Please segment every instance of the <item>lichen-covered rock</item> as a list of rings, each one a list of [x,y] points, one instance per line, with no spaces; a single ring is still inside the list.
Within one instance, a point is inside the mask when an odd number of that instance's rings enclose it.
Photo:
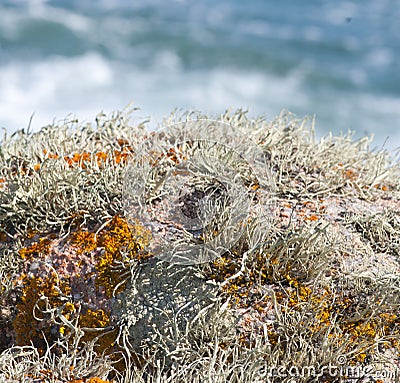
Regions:
[[[118,295],[117,301],[113,309],[113,314],[118,317],[122,326],[126,326],[129,333],[129,340],[133,347],[138,350],[144,348],[157,349],[158,345],[163,345],[158,351],[162,351],[160,356],[167,357],[166,363],[172,362],[165,353],[175,351],[179,343],[180,334],[184,334],[194,319],[202,310],[210,309],[217,301],[218,286],[207,281],[201,273],[197,265],[189,266],[175,265],[156,258],[152,258],[143,263],[137,265],[132,271],[132,277],[130,282],[122,293]]]
[[[387,354],[396,363],[400,354],[400,319],[398,314],[400,277],[399,255],[400,167],[385,151],[369,151],[368,140],[353,141],[350,136],[328,137],[317,142],[304,122],[284,113],[272,122],[250,119],[241,111],[217,117],[224,129],[210,141],[190,132],[202,125],[205,136],[217,120],[189,113],[177,124],[175,116],[164,122],[169,126],[191,125],[183,139],[175,127],[170,135],[161,133],[147,171],[138,166],[138,178],[128,178],[139,183],[144,196],[130,206],[137,222],[125,214],[123,186],[128,163],[137,157],[143,142],[152,143],[156,135],[129,125],[123,116],[96,119],[97,126],[49,126],[34,134],[22,132],[4,139],[0,148],[0,347],[0,381],[30,381],[44,377],[53,381],[92,381],[141,382],[151,379],[172,382],[255,382],[265,375],[265,366],[276,368],[308,364],[322,370],[343,355],[351,366],[363,367],[367,362],[384,360]],[[220,236],[226,246],[205,264],[169,264],[154,251],[170,240],[173,251],[179,240],[187,238],[202,246]],[[226,182],[240,174],[236,179],[244,204],[237,205],[234,221],[225,219],[238,198]],[[265,181],[272,179],[274,187],[266,187],[259,172],[251,172],[248,158],[269,170]],[[239,234],[233,242],[225,222],[233,222]],[[253,142],[246,151],[237,139],[244,136]],[[141,367],[151,366],[155,375],[145,377]],[[334,377],[324,374],[318,381],[334,382]],[[152,225],[146,226],[141,213],[149,215]],[[245,156],[256,146],[260,155]],[[297,377],[299,382],[306,383],[309,377]],[[221,214],[214,215],[217,207],[222,207]],[[197,173],[205,168],[206,178]],[[208,158],[194,155],[198,150]],[[170,182],[163,190],[161,181]],[[198,227],[205,217],[206,226]],[[263,205],[273,199],[267,209]]]

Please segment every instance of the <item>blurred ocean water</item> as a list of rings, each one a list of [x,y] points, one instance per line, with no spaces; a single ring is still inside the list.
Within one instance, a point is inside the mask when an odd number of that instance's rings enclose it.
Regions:
[[[118,0],[29,0],[0,1],[0,125],[10,132],[27,127],[33,114],[31,128],[35,130],[54,121],[62,120],[68,115],[89,121],[101,110],[108,112],[122,108],[131,102],[141,108],[137,117],[150,117],[154,127],[175,108],[185,110],[189,108],[209,113],[222,113],[229,107],[247,107],[251,116],[264,115],[269,119],[286,109],[300,116],[316,114],[316,130],[319,137],[331,131],[335,134],[353,129],[358,137],[372,132],[375,136],[374,145],[392,149],[400,145],[400,2],[396,0],[313,0],[259,0],[179,1],[145,0],[138,2]]]

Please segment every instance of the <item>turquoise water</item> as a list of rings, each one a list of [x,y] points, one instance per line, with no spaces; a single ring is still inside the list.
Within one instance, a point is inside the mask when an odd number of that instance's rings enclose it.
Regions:
[[[316,130],[320,136],[327,133],[354,130],[357,136],[373,133],[376,137],[373,145],[385,145],[391,149],[400,145],[400,2],[396,0],[331,1],[327,0],[266,0],[244,2],[239,0],[199,1],[123,1],[15,1],[0,1],[0,126],[12,131],[28,126],[31,115],[33,129],[70,115],[89,121],[101,110],[108,112],[122,108],[130,102],[141,108],[137,117],[150,117],[154,128],[171,110],[190,108],[210,113],[219,113],[230,107],[245,107],[253,117],[262,114],[271,119],[284,108],[300,116],[316,114]]]

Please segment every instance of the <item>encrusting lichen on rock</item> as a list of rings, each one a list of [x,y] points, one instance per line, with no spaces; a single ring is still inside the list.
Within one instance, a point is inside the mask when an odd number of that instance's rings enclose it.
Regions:
[[[134,226],[130,226],[125,219],[115,216],[109,225],[110,229],[100,233],[98,236],[98,241],[99,247],[103,248],[103,254],[97,263],[96,268],[98,275],[95,282],[100,286],[104,287],[107,297],[111,298],[113,294],[119,292],[114,290],[116,286],[120,286],[120,291],[124,289],[124,285],[120,285],[122,281],[120,272],[115,267],[118,263],[128,262],[133,259],[142,260],[146,258],[152,254],[145,254],[143,251],[149,243],[151,238],[150,232],[138,224]]]
[[[135,259],[139,261],[148,257],[142,252],[150,239],[148,231],[141,227],[130,227],[123,217],[115,216],[98,234],[82,230],[73,232],[61,242],[56,238],[42,237],[28,246],[20,249],[20,254],[27,262],[27,274],[22,274],[19,281],[22,291],[20,302],[17,306],[17,314],[13,324],[16,336],[16,343],[21,346],[30,344],[31,340],[41,353],[45,353],[45,345],[71,333],[71,329],[57,317],[57,309],[61,308],[58,315],[71,322],[79,315],[77,325],[81,328],[106,328],[110,325],[111,301],[114,294],[118,293],[115,289],[123,290],[124,264]],[[109,335],[99,339],[99,347],[95,348],[100,353],[113,346],[116,335],[114,330],[113,338]],[[101,331],[85,333],[82,341],[87,342],[99,335]]]
[[[249,177],[250,172],[240,175],[251,200],[244,231],[233,246],[208,263],[188,266],[174,265],[157,258],[148,249],[154,239],[148,227],[124,217],[122,186],[126,167],[144,145],[158,133],[147,133],[144,124],[131,125],[125,115],[98,116],[95,126],[70,122],[63,126],[49,126],[36,133],[20,132],[3,140],[0,150],[0,323],[5,335],[0,337],[0,380],[79,383],[142,382],[155,376],[172,382],[214,381],[250,383],[265,375],[265,367],[314,365],[320,382],[337,382],[322,368],[335,362],[339,356],[345,356],[349,365],[362,368],[389,361],[391,369],[400,360],[400,330],[398,289],[400,285],[400,183],[400,166],[387,152],[369,150],[369,139],[354,141],[351,136],[327,137],[317,142],[306,122],[285,113],[270,122],[249,119],[242,110],[217,117],[218,121],[229,124],[258,145],[276,187],[269,189]],[[183,144],[174,129],[158,134],[168,143],[167,150],[156,154],[149,166],[162,172],[191,160],[195,146]],[[161,212],[153,229],[164,233],[169,224]],[[187,113],[180,121],[198,120],[207,125],[207,116]],[[260,216],[258,206],[268,203],[268,217]],[[225,231],[223,227],[213,227],[212,240]],[[164,124],[172,127],[177,118],[172,115]],[[194,215],[193,205],[181,211]],[[297,381],[306,383],[310,377],[298,376]],[[182,204],[193,202],[193,198],[180,200]],[[159,208],[156,194],[151,200]],[[278,382],[280,378],[272,375],[271,381]],[[205,241],[203,233],[195,239]]]

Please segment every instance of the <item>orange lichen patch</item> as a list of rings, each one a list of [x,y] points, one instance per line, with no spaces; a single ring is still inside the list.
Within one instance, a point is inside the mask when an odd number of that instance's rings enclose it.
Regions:
[[[97,162],[98,166],[100,166],[107,162],[108,157],[108,153],[106,152],[104,152],[100,151],[102,152],[97,152],[95,155]]]
[[[45,149],[43,149],[43,154],[47,155],[47,158],[54,159],[58,159],[59,157],[59,155],[58,154],[50,153]]]
[[[359,178],[359,175],[356,169],[346,168],[345,168],[343,163],[339,163],[338,165],[333,167],[333,170],[339,172],[342,176],[344,178],[348,180],[353,181]]]
[[[279,336],[273,327],[273,325],[272,324],[268,324],[267,327],[267,332],[268,340],[270,344],[275,345],[279,343]]]
[[[256,191],[259,189],[260,189],[260,185],[257,181],[256,183],[252,183],[250,186],[251,190]]]
[[[178,164],[183,161],[188,159],[187,158],[187,157],[182,154],[182,150],[180,146],[175,147],[177,148],[170,148],[166,154],[166,157],[171,160],[176,164]]]
[[[27,229],[26,238],[28,239],[32,239],[34,236],[38,234],[38,232],[34,230],[33,230],[30,228]]]
[[[133,157],[132,153],[124,148],[124,150],[123,151],[115,150],[113,154],[115,163],[118,164],[123,163],[121,164],[126,164],[129,159]]]
[[[64,156],[64,159],[67,163],[70,168],[77,166],[81,167],[82,169],[86,169],[86,164],[85,162],[91,161],[91,157],[90,153],[84,152],[82,153],[75,153],[71,156]]]
[[[49,370],[39,370],[39,374],[42,376],[34,375],[29,373],[24,375],[24,377],[29,378],[34,382],[37,383],[46,383],[53,377],[53,373]]]
[[[68,164],[69,168],[72,168],[76,166],[83,168],[81,169],[86,169],[87,163],[95,159],[98,165],[100,166],[106,162],[109,156],[108,152],[104,152],[100,151],[93,154],[86,152],[79,153],[77,152],[72,155],[66,156],[63,157],[64,161]],[[44,151],[43,151],[45,155],[46,153],[48,158],[57,159],[60,157],[56,154],[48,153],[45,149]]]
[[[135,259],[142,260],[150,255],[141,252],[149,243],[151,238],[151,232],[139,225],[132,226],[122,217],[116,216],[99,235],[99,239],[98,246],[104,248],[104,252],[96,267],[98,274],[96,282],[99,286],[104,286],[107,297],[111,297],[116,286],[120,284],[123,280],[120,270],[115,268],[116,264]],[[125,261],[121,251],[125,249],[124,254],[127,258]],[[121,285],[120,289],[123,289],[124,285]]]
[[[59,281],[54,272],[50,277],[46,278],[24,276],[21,300],[17,307],[18,313],[13,323],[14,330],[16,334],[16,341],[18,345],[28,345],[32,341],[42,355],[48,345],[55,341],[59,336],[68,336],[71,332],[70,328],[59,321],[58,317],[53,318],[48,314],[52,311],[59,311],[63,318],[69,321],[74,321],[77,317],[77,309],[74,303],[70,302],[65,302],[65,297],[68,297],[71,291],[69,280]],[[83,342],[90,341],[97,337],[96,342],[96,351],[102,353],[114,346],[117,333],[115,332],[104,333],[105,329],[109,324],[110,320],[109,314],[103,309],[94,310],[86,309],[78,318],[78,326],[84,328]],[[96,329],[90,331],[84,329]]]
[[[348,170],[350,169],[343,171],[343,173],[344,177],[352,181],[357,179],[358,177],[358,176],[354,170]]]
[[[304,201],[303,200],[302,205],[307,208],[312,209],[315,207],[315,203],[312,201]]]
[[[317,215],[313,214],[310,215],[305,217],[305,220],[316,221],[319,219]]]
[[[46,321],[44,312],[50,307],[54,308],[63,306],[61,295],[67,295],[71,292],[67,281],[59,281],[55,273],[44,279],[39,278],[23,276],[23,286],[22,295],[20,298],[20,303],[16,305],[18,313],[13,323],[16,336],[16,341],[18,345],[29,345],[32,341],[41,353],[44,351],[46,345],[42,332],[46,335],[47,340],[54,339],[54,334],[52,334]],[[68,315],[68,308],[63,314]]]
[[[81,254],[93,251],[97,248],[97,242],[95,237],[95,233],[90,232],[86,231],[79,231],[72,233],[70,237],[70,242],[76,249],[77,254]]]
[[[72,230],[74,228],[76,229],[81,228],[84,221],[85,213],[83,212],[73,212],[75,213],[71,214],[67,221],[69,226],[70,226]]]
[[[32,339],[41,354],[59,338],[73,336],[70,326],[63,320],[73,323],[85,331],[81,342],[95,341],[95,351],[101,353],[110,353],[118,347],[115,343],[118,329],[113,331],[110,314],[110,299],[115,289],[119,293],[124,287],[124,275],[120,269],[128,270],[131,260],[142,260],[152,255],[143,251],[150,241],[150,232],[138,224],[130,225],[124,218],[116,216],[96,234],[86,230],[79,229],[63,240],[50,236],[39,238],[28,246],[19,250],[20,256],[26,260],[27,275],[22,275],[18,281],[22,289],[20,301],[16,308],[17,312],[13,325],[18,345],[28,345]],[[49,270],[46,263],[50,263],[55,272],[48,276]]]
[[[67,320],[71,320],[76,311],[74,304],[70,302],[68,302],[64,305],[62,313],[63,315]],[[59,332],[63,335],[65,334],[65,326],[60,326],[59,328]]]
[[[103,166],[107,161],[111,161],[116,164],[126,164],[128,160],[133,156],[133,149],[129,146],[123,146],[121,150],[105,151],[99,151],[94,153],[84,152],[75,152],[74,154],[65,156],[63,158],[66,163],[67,163],[69,168],[79,167],[86,170],[88,164],[95,161],[99,167]],[[50,154],[47,156],[50,158],[59,159],[58,155],[53,156]]]
[[[24,377],[29,378],[34,382],[37,383],[46,383],[54,380],[54,373],[49,370],[39,370],[40,376],[31,374],[25,374]],[[97,377],[92,377],[94,378],[74,378],[65,382],[69,383],[113,383],[110,381],[101,379]]]
[[[352,335],[351,339],[354,341],[361,337],[364,338],[374,338],[377,334],[377,327],[375,322],[357,321],[359,322],[347,323],[342,326],[343,330]]]
[[[35,256],[39,256],[44,255],[49,253],[50,243],[51,245],[51,241],[48,237],[43,237],[38,240],[40,241],[34,243],[27,247],[20,249],[19,252],[20,256],[25,259],[31,258]]]
[[[96,310],[94,310],[88,309],[86,313],[82,315],[81,314],[80,320],[79,322],[82,327],[93,328],[102,328],[106,327],[109,323],[110,319],[108,314],[103,310],[102,309]]]
[[[124,139],[120,139],[122,138],[118,139],[117,140],[117,144],[121,147],[126,147],[130,149],[132,149],[130,145],[128,140]]]
[[[99,235],[99,245],[104,247],[105,251],[115,254],[123,247],[128,246],[128,249],[135,252],[135,256],[140,250],[142,250],[148,245],[151,238],[150,231],[138,224],[136,225],[130,225],[127,220],[119,216],[115,216],[112,220]]]
[[[378,338],[383,337],[388,338],[384,347],[400,349],[400,345],[393,340],[400,334],[400,321],[394,312],[388,311],[383,307],[376,315],[366,317],[356,322],[351,322],[352,313],[357,312],[359,303],[356,296],[352,296],[349,292],[333,292],[327,287],[314,288],[305,284],[291,275],[290,265],[280,265],[279,259],[273,258],[269,255],[260,253],[252,262],[252,272],[240,274],[238,260],[231,256],[224,256],[212,261],[210,277],[221,282],[232,276],[237,276],[222,287],[222,293],[229,295],[238,309],[253,309],[261,315],[266,315],[271,308],[272,300],[271,296],[258,293],[257,286],[264,285],[274,285],[276,303],[280,306],[280,311],[290,315],[295,312],[307,310],[306,319],[303,324],[308,329],[310,336],[324,334],[330,339],[335,339],[338,345],[345,344],[346,351],[354,353],[354,363],[363,362]],[[271,325],[267,325],[267,331],[269,342],[273,345],[279,345],[279,340],[283,335]],[[354,345],[361,345],[365,348],[365,352],[359,349],[355,354],[350,348]],[[245,347],[250,347],[248,336],[245,332],[243,340]]]
[[[372,186],[375,187],[373,188],[384,191],[388,191],[389,189],[387,185],[383,184],[376,184]]]
[[[88,309],[85,314],[82,314],[79,319],[79,324],[81,327],[92,328],[103,328],[107,326],[110,322],[110,317],[103,309],[95,310]],[[85,340],[92,340],[98,334],[92,333],[85,333]],[[110,344],[106,345],[110,347]]]
[[[110,323],[110,317],[108,313],[101,309],[95,310],[88,309],[86,313],[80,316],[79,321],[79,326],[82,328],[95,329],[99,329],[94,331],[86,331],[82,341],[86,342],[91,341],[95,339],[96,341],[95,351],[99,353],[109,352],[110,350],[114,348],[116,339],[118,334],[117,328],[112,331],[107,331],[107,327]]]
[[[162,153],[154,151],[150,151],[150,154],[152,157],[149,161],[152,166],[156,166],[157,165],[162,161],[166,159],[167,161],[171,162],[176,165],[182,162],[187,160],[188,158],[187,156],[183,154],[180,144],[175,147],[170,147],[166,153],[162,152]]]

